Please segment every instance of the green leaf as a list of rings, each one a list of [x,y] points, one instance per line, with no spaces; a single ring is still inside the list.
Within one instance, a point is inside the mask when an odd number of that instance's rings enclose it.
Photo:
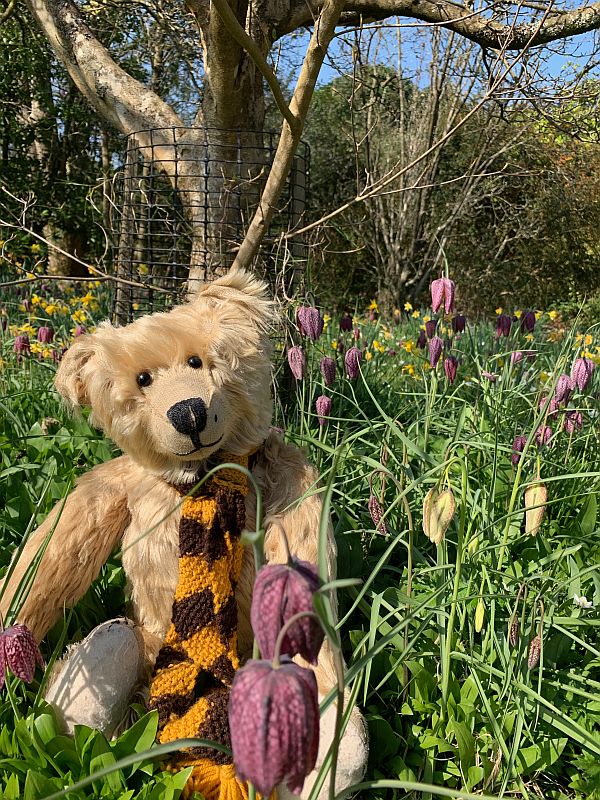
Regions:
[[[591,535],[596,530],[597,508],[597,495],[594,493],[590,493],[588,497],[587,502],[582,511],[580,522],[581,531],[585,535]]]
[[[43,775],[32,770],[29,770],[26,777],[23,798],[23,800],[40,800],[54,793],[61,788],[61,782],[57,779],[52,780]]]

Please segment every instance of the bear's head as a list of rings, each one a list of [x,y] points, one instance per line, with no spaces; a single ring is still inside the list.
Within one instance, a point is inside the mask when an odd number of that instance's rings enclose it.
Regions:
[[[257,448],[267,435],[271,419],[270,383],[271,379],[269,328],[273,318],[273,307],[266,295],[266,284],[244,271],[232,271],[225,276],[203,287],[193,300],[170,311],[145,316],[124,327],[114,327],[106,321],[93,333],[79,337],[64,355],[56,376],[57,389],[72,408],[90,406],[92,423],[103,430],[120,448],[142,466],[173,481],[191,480],[202,462],[219,449],[241,456]]]

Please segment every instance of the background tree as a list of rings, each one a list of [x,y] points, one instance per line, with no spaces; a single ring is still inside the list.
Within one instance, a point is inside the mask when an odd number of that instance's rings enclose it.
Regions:
[[[506,51],[526,49],[595,29],[600,22],[600,4],[560,8],[553,3],[517,4],[461,4],[448,0],[435,3],[409,0],[326,0],[309,5],[303,0],[261,0],[255,3],[219,1],[189,0],[187,7],[194,21],[187,29],[202,53],[204,82],[201,101],[194,110],[193,121],[211,129],[211,145],[222,164],[227,163],[227,148],[231,146],[231,130],[240,129],[259,131],[253,140],[259,142],[265,115],[264,84],[266,79],[284,119],[277,155],[261,193],[260,203],[234,261],[239,265],[250,265],[256,257],[260,243],[276,209],[277,199],[292,162],[294,150],[301,135],[316,80],[330,42],[338,26],[353,26],[365,19],[379,20],[398,15],[442,26],[500,55],[497,62],[501,71]],[[187,162],[193,164],[199,153],[198,137],[187,121],[190,117],[179,112],[165,92],[133,74],[125,59],[113,52],[104,34],[90,25],[110,13],[110,6],[79,6],[68,0],[27,0],[27,6],[59,59],[79,89],[103,119],[123,134],[136,133],[141,145],[149,144],[145,131],[151,128],[177,128],[179,146],[188,147]],[[285,35],[306,27],[312,31],[296,86],[288,106],[267,59],[272,49]],[[203,246],[192,248],[191,280],[204,278],[213,272],[222,255],[200,261]],[[172,136],[165,136],[156,153],[166,173],[172,172],[173,156]],[[185,12],[178,5],[166,4],[150,10],[161,24],[160,13],[171,19]],[[193,211],[189,220],[200,246],[207,220]],[[198,178],[191,176],[182,196],[191,209],[194,194],[200,187]],[[229,177],[222,168],[218,174],[205,176],[205,180],[224,183]],[[248,147],[254,138],[249,134]]]

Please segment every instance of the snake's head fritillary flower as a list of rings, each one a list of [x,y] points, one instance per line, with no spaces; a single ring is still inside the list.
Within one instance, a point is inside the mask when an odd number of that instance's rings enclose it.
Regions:
[[[498,377],[498,374],[489,372],[487,371],[482,371],[481,375],[487,380],[492,383],[495,383]]]
[[[519,363],[523,360],[524,356],[523,352],[521,351],[513,351],[511,354],[510,361],[511,365],[513,365]]]
[[[532,333],[534,330],[536,322],[536,316],[534,311],[528,311],[522,315],[520,319],[520,327],[522,332],[528,333]]]
[[[455,293],[455,285],[453,281],[444,277],[439,279],[432,281],[430,288],[432,301],[432,308],[434,313],[437,313],[443,303],[446,314],[453,312]]]
[[[10,670],[16,677],[28,683],[33,680],[36,664],[43,668],[44,662],[37,644],[29,628],[20,624],[15,624],[0,632],[0,689],[4,686],[6,667]]]
[[[356,347],[352,347],[346,352],[344,360],[345,362],[346,372],[349,379],[353,380],[358,377],[360,369],[360,363],[362,359],[362,352]]]
[[[30,355],[30,343],[29,336],[25,334],[15,336],[14,345],[14,351],[18,357],[26,355]]]
[[[331,398],[325,395],[321,395],[316,400],[315,404],[318,417],[319,426],[325,425],[330,415],[332,406],[332,402]]]
[[[437,366],[443,350],[443,342],[441,338],[435,335],[429,342],[428,346],[429,354],[429,362],[431,367],[434,368]]]
[[[43,326],[38,329],[37,336],[39,342],[46,344],[52,343],[54,336],[54,331],[51,327],[47,326]]]
[[[538,635],[536,635],[531,642],[528,655],[528,663],[527,661],[528,669],[530,670],[534,669],[539,663],[541,651],[541,637]]]
[[[575,359],[571,372],[571,377],[580,391],[584,391],[590,380],[594,369],[594,363],[591,359],[583,357]]]
[[[22,304],[25,311],[25,312],[29,313],[31,309],[31,304],[29,298],[24,298]]]
[[[527,437],[523,435],[518,435],[513,439],[511,460],[512,464],[516,466],[519,462],[527,441]]]
[[[296,380],[302,380],[304,376],[306,363],[304,352],[300,346],[295,346],[288,349],[288,362],[293,375]]]
[[[510,333],[512,322],[512,320],[510,316],[506,314],[501,314],[497,317],[496,324],[496,338],[500,338],[501,336],[508,337]]]
[[[568,402],[575,387],[575,382],[568,374],[561,374],[557,382],[554,395],[557,405],[569,403]]]
[[[85,326],[77,324],[75,328],[74,335],[76,337],[80,336],[86,333],[86,329]]]
[[[335,382],[336,368],[336,364],[335,360],[326,356],[320,359],[320,371],[324,379],[326,386],[330,386]]]
[[[342,317],[340,321],[340,330],[343,332],[348,332],[352,331],[353,327],[352,318],[349,314],[345,313]]]
[[[357,341],[359,340],[361,336],[360,329],[357,327],[356,326],[353,330],[353,336],[356,342]]]
[[[567,412],[565,416],[564,423],[564,429],[569,435],[573,435],[575,431],[582,428],[583,424],[583,416],[581,412],[574,410]]]
[[[421,329],[418,337],[416,342],[416,346],[420,349],[424,349],[427,344],[427,338],[425,330]]]
[[[547,444],[550,439],[551,439],[553,432],[551,427],[546,425],[541,425],[537,430],[535,434],[535,439],[539,447],[541,447]]]
[[[301,306],[297,312],[297,321],[299,329],[302,335],[308,336],[312,341],[316,341],[321,336],[324,325],[324,320],[317,308],[306,306]]]
[[[387,534],[387,530],[385,522],[383,519],[383,510],[378,500],[375,495],[371,494],[368,503],[368,509],[376,529],[383,534]]]
[[[270,659],[274,656],[277,638],[283,626],[296,614],[313,611],[313,596],[320,585],[315,566],[307,562],[294,559],[288,564],[267,564],[258,571],[254,585],[251,609],[251,621],[254,633],[263,657]],[[315,664],[324,638],[324,632],[320,624],[314,617],[304,616],[292,623],[285,633],[281,646],[281,652],[291,657],[300,654],[306,661]]]
[[[265,660],[252,660],[236,672],[231,689],[229,705],[229,719],[234,764],[239,778],[252,783],[263,797],[268,797],[276,786],[283,783],[295,794],[300,794],[306,777],[313,769],[317,759],[319,739],[319,713],[317,683],[313,670],[303,668],[284,658],[278,667]]]
[[[425,324],[425,332],[428,339],[432,339],[435,334],[437,326],[437,319],[428,320]]]
[[[456,378],[458,366],[458,359],[453,356],[448,356],[444,361],[444,369],[446,377],[450,385],[454,383]]]
[[[459,314],[454,316],[452,320],[452,328],[455,333],[464,333],[466,326],[466,316]]]

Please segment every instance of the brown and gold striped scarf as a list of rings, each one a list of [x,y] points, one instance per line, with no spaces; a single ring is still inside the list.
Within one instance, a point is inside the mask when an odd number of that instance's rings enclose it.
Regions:
[[[209,739],[231,747],[228,719],[229,688],[239,664],[237,649],[237,610],[234,591],[241,572],[243,549],[240,538],[245,522],[245,496],[248,491],[248,480],[242,472],[232,468],[220,470],[190,495],[190,486],[179,485],[175,487],[185,498],[182,504],[179,531],[179,570],[170,626],[164,643],[158,655],[150,688],[149,708],[159,712],[158,741],[162,743],[190,737]],[[242,800],[248,797],[247,785],[237,781],[230,757],[209,747],[197,747],[178,753],[170,762],[175,769],[194,766],[183,796],[188,797],[196,790],[208,800]],[[248,457],[234,457],[221,454],[220,463],[234,462],[248,468]]]

